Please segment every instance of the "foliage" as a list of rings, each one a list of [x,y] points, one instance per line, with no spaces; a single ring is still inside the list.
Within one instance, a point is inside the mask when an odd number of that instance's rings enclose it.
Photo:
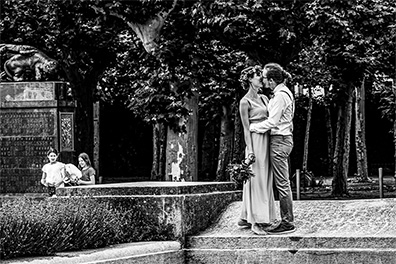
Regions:
[[[83,141],[92,141],[91,111],[94,93],[101,100],[122,102],[138,116],[150,123],[162,122],[177,126],[178,120],[190,114],[184,102],[194,93],[199,93],[200,119],[210,123],[219,117],[222,105],[236,105],[241,94],[240,85],[237,81],[241,70],[251,62],[262,64],[272,61],[279,63],[292,72],[296,82],[310,86],[320,85],[333,88],[327,101],[337,104],[344,103],[344,89],[349,83],[358,87],[364,77],[374,78],[380,88],[384,77],[394,77],[395,45],[394,37],[396,32],[394,20],[395,4],[392,0],[376,0],[340,1],[336,0],[256,1],[249,0],[179,1],[165,22],[159,41],[159,49],[153,54],[148,54],[143,50],[141,42],[128,26],[129,22],[142,23],[159,12],[169,9],[174,1],[153,0],[125,1],[70,1],[2,0],[2,18],[0,22],[0,32],[3,42],[32,45],[61,62],[63,72],[59,73],[61,79],[71,83],[78,103],[77,116],[77,143],[77,147],[89,152],[93,147]],[[392,93],[382,93],[384,111],[392,113]],[[111,15],[111,11],[126,17],[128,22]],[[103,8],[105,12],[100,14],[95,7]]]
[[[107,203],[103,203],[87,198],[53,199],[41,200],[31,200],[24,198],[9,200],[4,200],[0,209],[0,231],[1,259],[6,259],[25,256],[52,255],[57,252],[101,247],[113,244],[136,241],[165,240],[170,238],[170,229],[166,226],[156,226],[156,221],[149,220],[142,210],[116,210]]]
[[[177,125],[179,120],[187,116],[189,112],[184,103],[191,93],[199,93],[200,117],[209,122],[219,117],[222,105],[232,105],[239,101],[241,92],[240,85],[237,81],[241,70],[250,64],[270,60],[285,61],[290,60],[290,51],[295,53],[300,45],[296,35],[298,31],[304,31],[303,22],[290,23],[300,15],[301,4],[261,2],[256,4],[252,1],[241,2],[235,1],[186,1],[178,4],[167,20],[159,39],[160,47],[154,55],[144,54],[136,43],[140,43],[130,31],[124,31],[119,36],[120,47],[116,64],[107,70],[100,82],[100,96],[108,101],[117,97],[139,116],[151,123],[162,122],[172,125]],[[263,59],[263,54],[272,55]]]
[[[374,80],[373,84],[374,86],[373,93],[377,102],[380,104],[379,108],[382,112],[382,117],[386,120],[391,120],[393,123],[395,120],[395,110],[396,108],[395,103],[395,99],[396,85],[394,81],[388,77],[382,76],[377,76]],[[393,132],[393,128],[392,128],[390,132]]]
[[[120,12],[124,15],[128,16],[129,22],[141,22],[152,16],[157,12],[169,8],[170,1],[121,1],[115,2],[85,0],[74,2],[66,0],[56,1],[39,1],[29,0],[25,1],[7,0],[2,2],[2,18],[0,22],[0,33],[2,37],[2,42],[16,44],[30,45],[36,47],[59,62],[62,67],[57,80],[69,82],[78,106],[76,110],[76,134],[78,143],[76,147],[77,152],[85,151],[89,153],[93,148],[92,122],[86,122],[93,117],[92,107],[95,91],[99,77],[103,72],[105,68],[111,66],[116,60],[116,49],[119,34],[128,27],[124,20],[98,13],[94,7],[105,7],[110,11]]]
[[[377,0],[363,1],[340,1],[332,0],[328,1],[316,0],[308,4],[306,10],[307,16],[311,21],[310,26],[310,30],[312,34],[313,44],[309,49],[303,50],[312,56],[302,53],[303,57],[311,57],[311,60],[301,64],[306,65],[313,63],[319,72],[326,70],[331,76],[333,84],[339,82],[342,84],[348,83],[352,83],[359,86],[364,75],[368,74],[372,75],[378,71],[390,73],[392,72],[395,56],[392,50],[395,50],[395,44],[392,40],[392,35],[395,31],[394,14],[396,10],[396,6],[393,1],[381,1]],[[323,66],[318,65],[319,61]]]
[[[289,62],[297,55],[302,43],[302,37],[307,33],[302,8],[307,4],[303,1],[235,1],[219,0],[217,1],[200,1],[196,6],[192,13],[195,23],[204,35],[220,40],[223,44],[236,50],[240,50],[246,52],[250,59],[260,63],[264,63],[272,61],[285,65]]]
[[[248,57],[242,52],[233,50],[223,46],[219,41],[201,38],[195,27],[184,14],[173,14],[168,21],[179,26],[172,28],[164,28],[161,37],[159,50],[153,55],[145,54],[136,43],[136,37],[128,30],[119,35],[119,48],[116,66],[107,69],[100,81],[100,96],[105,100],[110,101],[115,99],[125,103],[134,113],[150,123],[166,123],[172,125],[177,125],[179,120],[189,115],[189,112],[185,105],[185,99],[189,97],[194,93],[198,93],[200,100],[200,114],[214,120],[220,111],[222,104],[231,104],[234,100],[236,91],[240,86],[236,80]],[[189,12],[187,8],[173,12]]]

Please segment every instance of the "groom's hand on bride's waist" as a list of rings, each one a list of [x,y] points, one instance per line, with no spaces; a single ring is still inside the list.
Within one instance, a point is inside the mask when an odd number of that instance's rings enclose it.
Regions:
[[[257,129],[257,125],[255,124],[250,124],[249,129],[251,132],[259,133],[259,131]]]

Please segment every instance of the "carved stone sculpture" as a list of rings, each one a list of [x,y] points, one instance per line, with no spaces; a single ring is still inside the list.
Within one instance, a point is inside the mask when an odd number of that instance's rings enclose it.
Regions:
[[[35,80],[37,81],[44,80],[45,76],[52,73],[56,70],[58,64],[56,60],[50,58],[45,54],[39,50],[31,46],[25,45],[4,44],[0,44],[0,56],[5,59],[3,66],[3,70],[0,75],[1,79],[7,79],[13,81],[28,81]]]

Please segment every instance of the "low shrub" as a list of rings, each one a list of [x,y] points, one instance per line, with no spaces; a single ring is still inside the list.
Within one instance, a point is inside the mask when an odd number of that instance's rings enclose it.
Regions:
[[[0,210],[0,259],[7,259],[26,256],[39,256],[52,255],[58,252],[103,247],[108,245],[135,241],[164,240],[172,239],[172,227],[161,224],[155,219],[147,219],[147,215],[142,218],[140,210],[122,210],[122,208],[114,208],[107,202],[100,202],[94,199],[86,198],[73,198],[36,200],[21,198],[3,201]]]

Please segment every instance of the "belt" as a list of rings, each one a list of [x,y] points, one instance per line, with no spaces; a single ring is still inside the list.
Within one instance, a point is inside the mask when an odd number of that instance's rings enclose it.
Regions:
[[[269,135],[272,137],[280,137],[284,138],[288,137],[292,137],[292,135]]]

